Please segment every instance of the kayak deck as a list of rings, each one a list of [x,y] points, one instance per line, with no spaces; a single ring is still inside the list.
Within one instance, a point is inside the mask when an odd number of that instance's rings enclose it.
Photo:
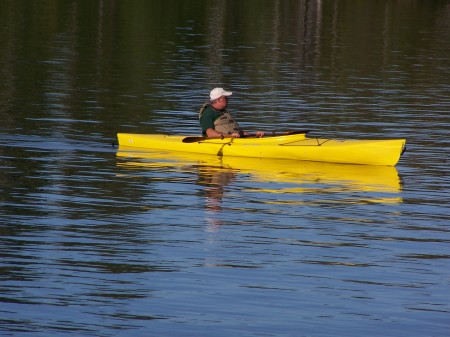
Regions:
[[[183,143],[183,139],[189,136],[177,135],[137,134],[118,133],[119,145],[131,147],[210,154],[221,156],[252,157],[257,158],[288,159],[296,160],[354,164],[377,165],[395,166],[404,150],[406,140],[402,139],[376,140],[339,140],[333,139],[307,138],[305,134],[284,135],[280,136],[259,138],[223,138],[203,139],[197,142]]]

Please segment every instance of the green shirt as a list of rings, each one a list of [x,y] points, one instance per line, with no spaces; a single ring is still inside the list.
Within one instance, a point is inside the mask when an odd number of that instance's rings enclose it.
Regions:
[[[202,130],[203,135],[206,135],[206,130],[209,128],[215,129],[214,121],[221,116],[220,112],[216,110],[209,106],[207,106],[203,112],[200,118],[200,123]]]

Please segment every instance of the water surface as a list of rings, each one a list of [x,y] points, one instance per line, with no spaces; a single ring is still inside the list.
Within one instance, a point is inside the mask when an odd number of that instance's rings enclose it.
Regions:
[[[390,1],[369,2],[351,1],[199,1],[193,2],[41,1],[32,4],[5,0],[0,6],[1,33],[0,150],[0,257],[0,331],[2,336],[355,336],[445,336],[450,330],[450,254],[448,140],[450,120],[449,1]],[[312,129],[312,136],[338,138],[407,138],[407,151],[395,168],[249,159],[223,158],[112,147],[117,132],[199,134],[197,111],[215,85],[234,91],[229,108],[248,130],[279,130]]]

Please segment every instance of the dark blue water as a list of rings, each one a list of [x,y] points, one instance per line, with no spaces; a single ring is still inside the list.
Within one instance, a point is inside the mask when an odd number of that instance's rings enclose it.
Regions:
[[[450,240],[448,142],[450,75],[448,42],[450,6],[448,1],[325,2],[288,1],[208,2],[86,2],[42,1],[33,5],[8,0],[0,4],[2,89],[0,99],[2,122],[0,137],[0,336],[277,336],[446,336],[450,330]],[[339,138],[407,138],[407,149],[396,168],[306,163],[286,161],[232,159],[118,148],[112,145],[117,132],[199,134],[197,111],[215,85],[234,91],[229,108],[248,130],[271,130],[312,129],[312,136]]]

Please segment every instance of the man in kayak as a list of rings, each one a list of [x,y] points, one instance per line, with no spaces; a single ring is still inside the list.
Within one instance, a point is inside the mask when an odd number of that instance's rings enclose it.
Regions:
[[[232,92],[226,91],[222,88],[214,88],[210,93],[210,102],[204,104],[200,109],[199,118],[203,135],[209,137],[243,137],[251,135],[243,130],[226,109],[228,102],[228,97],[232,95]],[[264,137],[264,132],[259,131],[255,133],[256,137]]]

